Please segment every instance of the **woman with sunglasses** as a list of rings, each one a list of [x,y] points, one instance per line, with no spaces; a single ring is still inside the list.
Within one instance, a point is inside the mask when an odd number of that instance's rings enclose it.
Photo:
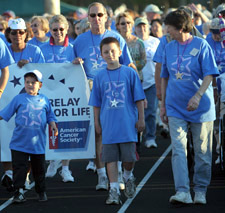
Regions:
[[[44,44],[40,47],[42,51],[45,58],[45,62],[48,63],[71,63],[74,59],[75,58],[72,44],[69,43],[69,39],[67,34],[69,26],[67,19],[62,15],[55,15],[50,19],[49,24],[51,35],[49,42],[48,42]],[[56,174],[57,170],[61,165],[63,169],[59,172],[62,177],[64,182],[74,182],[74,178],[71,174],[71,172],[69,169],[69,160],[51,160],[49,165],[47,169],[46,177],[52,177]]]
[[[132,17],[126,12],[119,14],[116,18],[116,25],[117,29],[122,36],[125,40],[128,46],[129,51],[138,71],[139,77],[142,82],[143,78],[142,70],[146,63],[146,56],[145,47],[143,41],[136,36],[133,35],[132,32],[134,24],[134,21]]]
[[[45,62],[48,63],[70,63],[74,60],[75,56],[73,50],[73,46],[69,42],[68,32],[69,26],[67,19],[62,15],[55,15],[50,19],[49,24],[50,31],[51,35],[49,42],[48,42],[44,44],[40,47],[42,51],[45,58]]]
[[[32,30],[33,32],[34,37],[30,40],[27,42],[29,43],[40,47],[44,43],[49,41],[49,37],[45,35],[49,30],[49,24],[47,19],[42,16],[33,16],[30,21]]]
[[[11,19],[8,24],[9,26],[6,30],[5,34],[8,42],[11,43],[9,47],[9,49],[13,58],[20,68],[26,64],[29,63],[44,63],[44,58],[42,53],[39,47],[32,45],[27,43],[28,37],[25,21],[21,18],[17,18],[19,19]]]

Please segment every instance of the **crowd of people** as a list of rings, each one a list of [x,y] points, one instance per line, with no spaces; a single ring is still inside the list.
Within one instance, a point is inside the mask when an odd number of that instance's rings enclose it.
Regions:
[[[109,190],[109,195],[105,204],[120,204],[120,191],[123,190],[127,198],[132,198],[136,191],[135,178],[133,172],[135,163],[138,159],[138,144],[143,143],[146,148],[156,148],[160,143],[156,137],[157,124],[165,138],[171,136],[172,152],[172,169],[176,194],[170,197],[169,202],[173,203],[198,204],[207,204],[206,195],[211,176],[213,134],[215,130],[214,125],[216,118],[216,103],[222,117],[224,113],[225,87],[225,56],[224,37],[220,34],[225,27],[225,4],[221,4],[211,14],[204,6],[192,4],[170,9],[164,12],[157,6],[152,4],[146,6],[141,14],[124,7],[118,8],[114,13],[111,7],[95,2],[88,6],[86,17],[78,18],[46,14],[42,16],[34,16],[26,22],[12,11],[5,11],[0,18],[0,66],[1,70],[0,85],[0,99],[3,94],[10,74],[8,66],[15,63],[21,68],[29,63],[64,63],[83,64],[91,92],[89,104],[94,107],[96,159],[90,160],[86,169],[97,171],[98,179],[96,190]],[[3,185],[10,191],[15,191],[14,202],[20,203],[26,200],[23,189],[29,187],[29,176],[32,171],[35,183],[35,189],[39,196],[39,201],[47,201],[47,196],[45,190],[45,177],[52,178],[57,172],[58,168],[62,167],[60,173],[63,182],[74,182],[73,172],[69,170],[69,160],[50,160],[46,173],[44,167],[44,154],[45,142],[41,139],[42,149],[32,149],[31,136],[19,129],[27,125],[16,117],[16,126],[10,146],[12,157],[12,162],[3,162],[4,174],[1,180]],[[42,74],[36,69],[25,74],[25,95],[16,96],[5,108],[0,110],[0,119],[8,121],[14,113],[20,114],[24,106],[18,105],[26,96],[35,105],[40,97],[39,91],[42,85]],[[195,194],[193,201],[190,192],[190,184],[187,157],[187,135],[190,128],[193,137],[194,163],[193,189]],[[56,119],[46,96],[46,103],[43,107],[48,109],[42,124],[44,128],[48,122],[57,136]],[[31,143],[28,148],[19,149],[16,143],[27,144]],[[27,134],[30,136],[16,141],[18,134]],[[30,165],[28,161],[29,155],[31,160]],[[42,132],[37,134],[46,134]]]

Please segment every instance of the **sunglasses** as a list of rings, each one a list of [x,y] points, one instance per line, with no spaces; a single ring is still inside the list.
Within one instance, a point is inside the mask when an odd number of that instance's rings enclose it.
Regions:
[[[31,24],[31,28],[34,27],[38,27],[40,25],[36,24]]]
[[[100,13],[96,14],[95,13],[92,13],[88,15],[92,18],[95,18],[96,16],[101,17],[105,16],[104,15],[104,13]]]
[[[127,24],[128,25],[132,23],[130,22],[121,22],[120,25],[126,25]]]
[[[62,31],[60,32],[64,31],[64,28],[56,28],[52,29],[53,32]]]
[[[10,33],[11,35],[15,35],[19,34],[22,35],[26,33],[25,31],[11,31]]]

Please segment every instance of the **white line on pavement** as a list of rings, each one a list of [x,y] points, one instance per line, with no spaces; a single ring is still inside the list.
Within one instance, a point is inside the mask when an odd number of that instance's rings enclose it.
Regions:
[[[13,197],[10,198],[10,199],[3,203],[0,207],[0,211],[1,211],[7,207],[11,204],[13,203]],[[30,184],[30,189],[34,187],[34,182]],[[24,193],[25,193],[29,190],[25,190]]]
[[[139,184],[136,189],[136,192],[134,197],[126,200],[126,201],[122,206],[117,213],[124,213],[135,198],[145,184],[155,171],[166,157],[171,150],[172,148],[172,146],[170,145],[158,160],[149,171],[142,180]]]

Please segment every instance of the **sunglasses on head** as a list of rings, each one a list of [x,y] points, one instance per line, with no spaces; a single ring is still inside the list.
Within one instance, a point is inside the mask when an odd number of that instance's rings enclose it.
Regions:
[[[128,25],[132,23],[130,22],[121,22],[120,25],[124,25],[128,24]]]
[[[53,32],[62,31],[60,32],[64,31],[64,28],[56,28],[52,29]]]
[[[92,13],[88,15],[92,18],[95,18],[96,16],[101,17],[105,16],[104,15],[104,13],[100,13],[96,14],[95,13]]]
[[[11,31],[10,34],[13,35],[17,35],[17,33],[21,35],[25,34],[27,32],[23,31]]]

